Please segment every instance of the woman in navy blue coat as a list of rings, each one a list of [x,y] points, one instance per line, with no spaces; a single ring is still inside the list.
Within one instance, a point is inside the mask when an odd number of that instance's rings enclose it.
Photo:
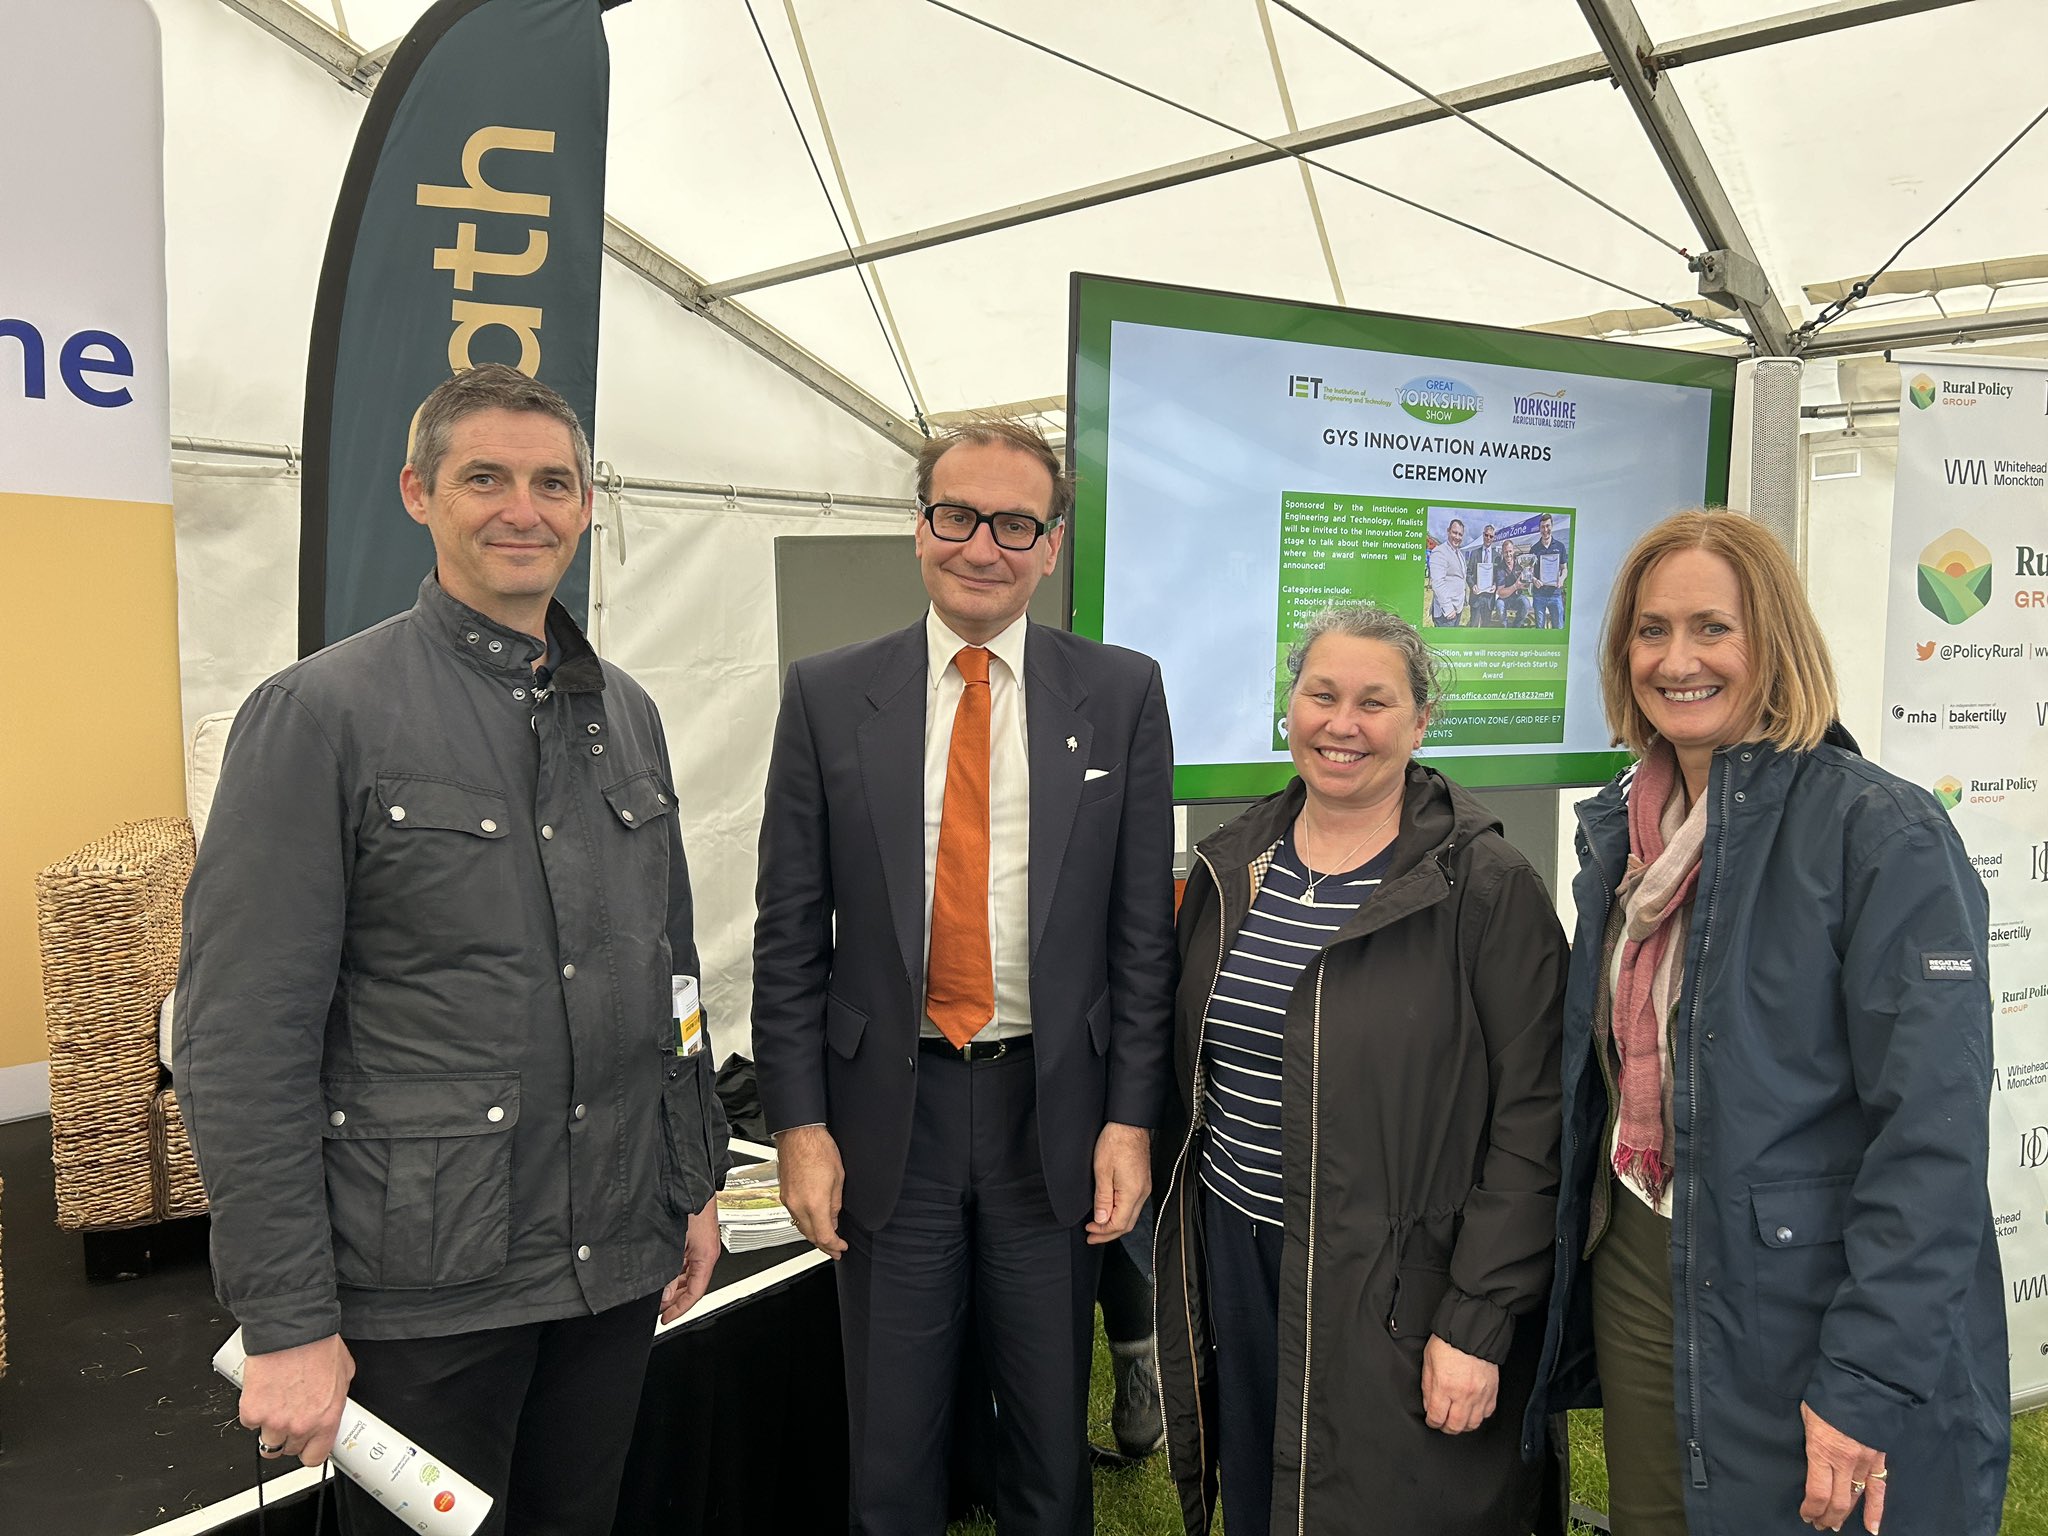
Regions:
[[[1563,1155],[1555,1270],[1539,1392],[1525,1419],[1525,1448],[1534,1450],[1545,1411],[1604,1403],[1615,1536],[1755,1536],[1860,1523],[1890,1536],[1991,1536],[1999,1523],[2009,1452],[2007,1348],[1999,1263],[1986,1184],[1991,1038],[1986,892],[1936,799],[1865,761],[1839,725],[1828,653],[1789,559],[1766,531],[1736,513],[1681,513],[1642,538],[1616,580],[1602,651],[1608,720],[1639,761],[1579,809],[1577,926],[1565,1007]]]

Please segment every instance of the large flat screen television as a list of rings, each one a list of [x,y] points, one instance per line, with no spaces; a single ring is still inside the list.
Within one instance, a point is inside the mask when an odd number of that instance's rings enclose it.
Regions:
[[[1477,787],[1599,784],[1626,763],[1605,723],[1597,661],[1602,617],[1615,571],[1634,539],[1669,512],[1726,498],[1735,363],[1727,358],[1076,274],[1072,286],[1068,455],[1076,483],[1072,608],[1076,632],[1146,652],[1161,662],[1174,730],[1177,799],[1253,798],[1281,788],[1291,772],[1284,734],[1284,655],[1307,616],[1330,603],[1368,599],[1418,624],[1444,663],[1448,684],[1419,754],[1451,777]]]

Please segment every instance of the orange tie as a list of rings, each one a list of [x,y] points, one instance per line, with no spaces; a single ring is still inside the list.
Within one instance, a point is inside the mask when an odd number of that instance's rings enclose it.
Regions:
[[[965,682],[954,719],[934,874],[931,938],[927,972],[926,1014],[952,1044],[965,1045],[994,1018],[994,991],[988,914],[990,839],[990,653],[982,647],[963,647],[952,662]]]

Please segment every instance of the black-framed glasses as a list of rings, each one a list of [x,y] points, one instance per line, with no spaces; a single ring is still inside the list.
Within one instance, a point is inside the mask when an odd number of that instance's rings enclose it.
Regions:
[[[935,536],[945,542],[966,543],[973,538],[980,526],[987,525],[997,546],[1012,552],[1027,551],[1059,524],[1059,518],[1047,523],[1022,512],[985,513],[964,505],[946,502],[920,503],[920,511]]]

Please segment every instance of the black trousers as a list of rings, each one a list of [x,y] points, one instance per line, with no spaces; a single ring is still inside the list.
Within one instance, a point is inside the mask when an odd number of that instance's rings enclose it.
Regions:
[[[1045,1190],[1038,1136],[1034,1057],[1025,1051],[974,1064],[931,1052],[921,1058],[907,1169],[899,1199],[887,1222],[872,1232],[841,1218],[848,1251],[837,1267],[850,1422],[850,1529],[860,1536],[944,1536],[955,1385],[967,1337],[970,1298],[979,1348],[997,1402],[996,1519],[1000,1536],[1088,1536],[1094,1527],[1085,1435],[1098,1253],[1086,1244],[1084,1227],[1057,1222]]]
[[[1283,1229],[1279,1223],[1256,1222],[1204,1187],[1202,1191],[1206,1277],[1212,1335],[1215,1341],[1220,1489],[1227,1536],[1269,1536],[1273,1496],[1278,1356],[1278,1302]]]
[[[1154,1316],[1152,1245],[1155,1225],[1155,1202],[1148,1198],[1132,1231],[1114,1243],[1100,1246],[1101,1268],[1097,1297],[1101,1309],[1104,1337],[1112,1344],[1137,1345],[1153,1338]]]
[[[595,1315],[418,1340],[345,1340],[357,1366],[350,1396],[493,1497],[494,1507],[477,1536],[608,1536],[652,1342],[658,1294]],[[341,1526],[344,1536],[384,1536],[406,1528],[352,1480],[339,1478]]]

